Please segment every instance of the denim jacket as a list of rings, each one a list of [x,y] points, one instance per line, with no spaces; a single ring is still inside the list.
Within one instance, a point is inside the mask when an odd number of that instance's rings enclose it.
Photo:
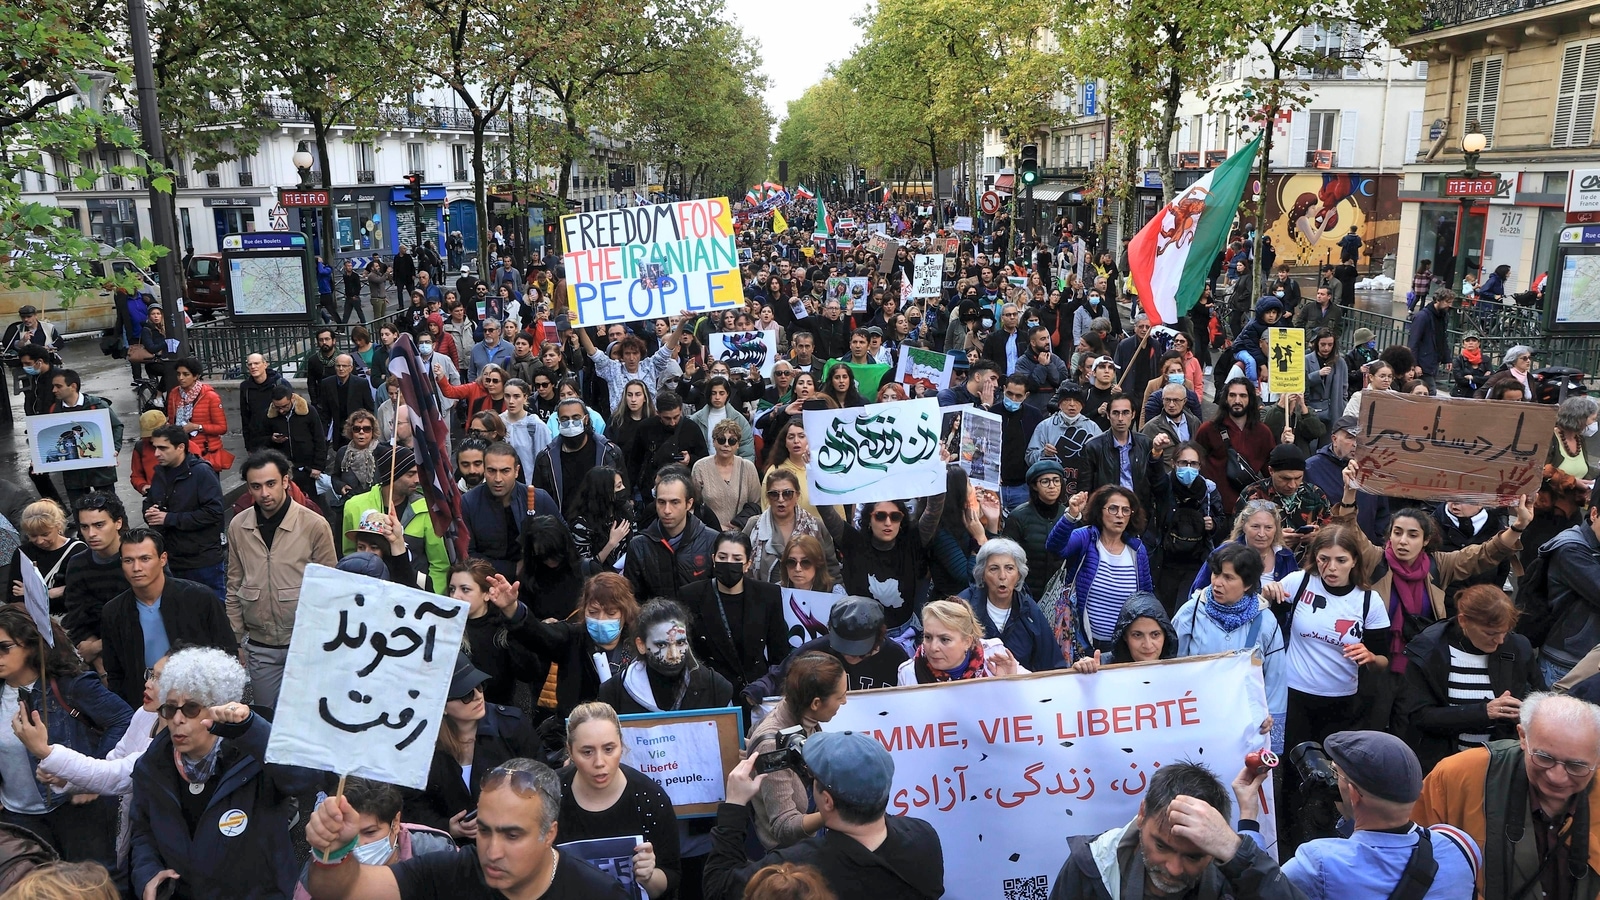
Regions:
[[[57,744],[101,760],[118,745],[132,718],[132,710],[123,699],[107,689],[92,671],[62,679],[51,679],[57,689],[35,687],[30,693],[35,708],[43,708],[52,744]],[[42,800],[51,811],[68,802],[69,796],[55,791],[47,785],[36,782]],[[29,753],[30,764],[37,767],[39,760]],[[101,730],[98,737],[91,732],[95,729]]]

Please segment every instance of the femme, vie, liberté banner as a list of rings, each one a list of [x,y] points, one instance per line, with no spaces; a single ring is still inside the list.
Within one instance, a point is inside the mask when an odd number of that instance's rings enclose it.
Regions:
[[[567,280],[569,312],[581,326],[631,322],[740,307],[744,302],[740,279],[738,252],[728,199],[712,198],[573,214],[561,217],[564,268]]]
[[[1203,763],[1227,786],[1243,767],[1246,754],[1271,743],[1258,732],[1266,707],[1261,667],[1247,653],[1230,654],[1105,668],[1090,676],[1066,670],[1006,678],[990,678],[854,693],[827,726],[829,731],[856,731],[876,738],[889,750],[895,766],[887,812],[925,819],[939,832],[945,865],[945,897],[961,898],[1046,897],[1067,855],[1070,835],[1096,835],[1127,824],[1137,815],[1151,777],[1163,766],[1183,761]],[[1270,846],[1275,843],[1276,817],[1268,780],[1263,787],[1261,826]]]

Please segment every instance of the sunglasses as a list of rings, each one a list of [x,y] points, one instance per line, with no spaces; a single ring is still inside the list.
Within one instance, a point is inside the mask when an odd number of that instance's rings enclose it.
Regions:
[[[496,789],[507,784],[515,794],[526,799],[539,795],[539,788],[533,772],[511,769],[501,766],[490,771],[481,782],[480,793]]]
[[[182,712],[186,719],[197,719],[207,710],[208,706],[192,700],[179,706],[169,703],[161,705],[157,711],[161,718],[171,720],[178,712]]]
[[[112,495],[100,492],[94,492],[78,499],[77,504],[78,509],[101,510],[108,508],[112,499]]]
[[[716,444],[720,446],[736,446],[739,442],[739,438],[735,437],[734,438],[720,437],[715,440]]]
[[[897,524],[901,522],[904,517],[902,513],[898,511],[879,511],[872,514],[872,521],[879,523],[890,523]]]
[[[368,425],[353,425],[351,428],[352,433],[369,433],[374,430],[372,426]]]
[[[797,495],[797,491],[793,489],[784,489],[780,490],[770,490],[765,493],[769,500],[788,500],[793,498]]]
[[[809,569],[815,568],[815,563],[809,559],[805,558],[790,558],[785,560],[786,567],[792,569],[798,568]]]

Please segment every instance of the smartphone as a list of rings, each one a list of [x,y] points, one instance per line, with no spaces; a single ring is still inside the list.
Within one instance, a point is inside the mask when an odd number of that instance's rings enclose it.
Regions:
[[[1309,534],[1314,532],[1317,530],[1317,526],[1313,525],[1304,525],[1295,529],[1296,534]]]
[[[478,809],[473,809],[464,816],[460,822],[464,825],[474,822],[478,813]]]
[[[28,722],[32,723],[32,717],[35,710],[31,697],[31,692],[27,690],[18,690],[18,699],[19,705],[25,716]]]

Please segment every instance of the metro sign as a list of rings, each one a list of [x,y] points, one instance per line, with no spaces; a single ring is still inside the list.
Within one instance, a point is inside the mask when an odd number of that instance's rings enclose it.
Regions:
[[[1491,174],[1471,177],[1463,176],[1446,177],[1442,196],[1451,197],[1480,197],[1487,198],[1495,196],[1499,185],[1499,175]]]
[[[279,204],[286,208],[318,208],[330,206],[330,191],[321,189],[307,190],[279,189]]]

